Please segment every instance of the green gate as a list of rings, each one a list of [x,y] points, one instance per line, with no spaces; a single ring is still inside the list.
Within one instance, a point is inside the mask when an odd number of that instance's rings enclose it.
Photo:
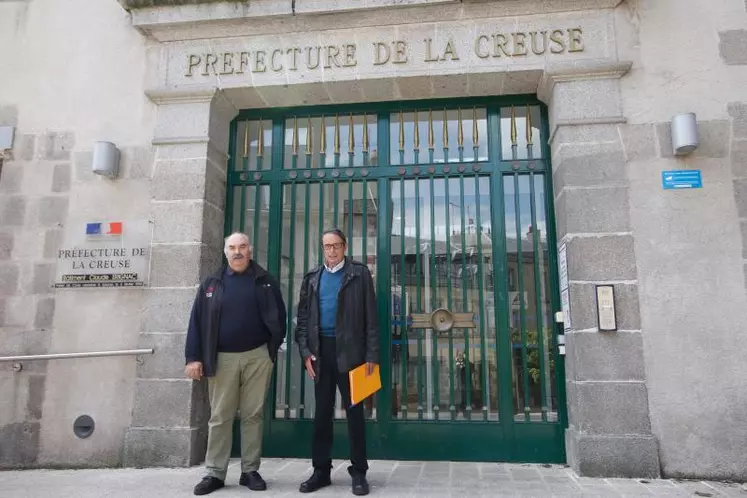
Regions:
[[[243,230],[252,238],[255,259],[278,277],[289,309],[288,337],[279,355],[265,423],[265,456],[300,457],[309,456],[314,412],[313,383],[307,379],[293,339],[298,294],[303,274],[322,262],[321,232],[335,226],[347,233],[349,256],[368,264],[376,283],[381,331],[382,390],[365,403],[370,458],[400,459],[564,462],[563,430],[566,426],[563,360],[558,352],[553,314],[559,307],[546,108],[532,96],[244,111],[233,121],[228,189],[226,231]],[[334,457],[347,456],[347,434],[338,393]]]

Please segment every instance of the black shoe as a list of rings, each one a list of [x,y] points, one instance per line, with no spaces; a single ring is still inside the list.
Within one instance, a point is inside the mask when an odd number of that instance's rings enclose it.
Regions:
[[[261,476],[257,471],[253,471],[246,473],[241,473],[239,481],[239,485],[246,486],[251,490],[256,491],[262,491],[267,489],[267,484]]]
[[[195,486],[194,491],[194,495],[205,495],[224,487],[224,481],[210,476],[206,476]]]
[[[356,475],[352,477],[352,491],[354,495],[359,496],[369,495],[369,485],[364,475]]]
[[[325,473],[318,470],[314,470],[312,476],[301,484],[299,490],[302,493],[310,493],[318,490],[324,487],[331,485],[331,481],[329,473]]]

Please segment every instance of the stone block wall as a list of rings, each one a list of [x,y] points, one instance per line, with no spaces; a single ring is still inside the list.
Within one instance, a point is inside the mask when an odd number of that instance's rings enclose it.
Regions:
[[[21,129],[17,131],[14,146],[3,162],[0,172],[0,356],[6,356],[130,348],[135,347],[138,327],[130,327],[133,319],[138,323],[142,291],[107,289],[94,297],[90,290],[57,290],[53,288],[57,251],[64,242],[67,226],[98,220],[100,216],[124,217],[118,197],[137,203],[137,196],[131,197],[126,193],[108,197],[106,190],[116,189],[115,185],[129,185],[147,199],[152,163],[151,147],[123,147],[121,151],[120,176],[116,184],[91,173],[92,151],[77,143],[74,130],[32,132]],[[21,371],[14,371],[11,363],[0,364],[0,467],[63,465],[120,465],[124,431],[130,422],[131,400],[127,377],[134,377],[135,357],[104,359],[36,361],[21,361]],[[74,418],[84,413],[93,416],[98,428],[88,441],[77,440],[72,431]],[[123,320],[116,320],[117,313],[124,313]]]
[[[620,65],[593,73],[547,75],[542,94],[550,107],[553,178],[558,245],[566,248],[571,324],[566,323],[566,387],[569,427],[566,432],[566,449],[569,463],[579,474],[587,476],[659,477],[660,472],[657,442],[651,431],[639,297],[636,240],[630,217],[630,185],[627,173],[628,161],[653,152],[643,129],[625,124],[619,79],[628,71],[628,66]],[[609,284],[615,287],[617,331],[601,333],[598,328],[595,289],[597,284]]]
[[[154,232],[150,286],[146,292],[139,338],[139,347],[154,347],[157,354],[144,360],[136,371],[133,419],[127,432],[124,449],[124,464],[130,466],[184,466],[198,464],[204,457],[207,437],[206,426],[209,415],[206,381],[194,382],[184,377],[184,348],[188,319],[197,286],[202,279],[219,267],[222,255],[229,124],[237,110],[220,95],[208,92],[195,98],[160,102],[156,132],[156,152],[152,175],[152,195],[150,207],[154,222]],[[190,114],[190,121],[180,119]]]
[[[42,133],[16,133],[14,147],[0,168],[0,356],[47,353],[54,329],[55,294],[51,286],[57,245],[61,229],[67,218],[72,174],[72,150],[75,144],[74,132],[51,132]],[[23,371],[14,372],[11,363],[0,363],[0,467],[35,464],[38,458],[47,372],[47,362],[23,363]],[[6,125],[16,126],[18,111],[13,107],[3,107],[1,117]]]
[[[745,53],[747,6],[742,0],[725,0],[705,10],[701,1],[625,2],[619,6],[618,52],[634,64],[621,83],[627,128],[635,130],[626,143],[626,173],[629,185],[629,213],[634,242],[645,374],[651,430],[658,443],[661,474],[667,477],[745,480],[747,464],[741,442],[747,438],[743,401],[747,395],[747,365],[743,359],[747,338],[741,331],[747,327],[747,293],[745,289],[744,190],[745,88],[742,83],[747,76]],[[701,146],[688,156],[673,157],[670,122],[673,116],[684,111],[697,114]],[[700,170],[704,187],[684,190],[664,190],[661,173],[673,170]]]
[[[645,132],[637,148],[650,151],[629,161],[627,167],[630,186],[630,215],[635,235],[641,322],[652,434],[658,439],[662,474],[668,477],[725,479],[744,479],[747,462],[741,443],[747,436],[747,420],[739,400],[745,397],[744,378],[747,372],[743,357],[747,341],[741,332],[747,325],[747,307],[744,272],[745,248],[745,173],[743,103],[730,103],[721,108],[728,119],[699,120],[700,146],[691,156],[673,157],[670,123],[664,122],[636,126]],[[688,190],[663,190],[661,172],[680,169],[701,171],[704,188]]]

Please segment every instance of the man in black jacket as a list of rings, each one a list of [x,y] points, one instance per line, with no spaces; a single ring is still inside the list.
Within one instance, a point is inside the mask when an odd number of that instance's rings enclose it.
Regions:
[[[346,410],[350,449],[351,465],[348,470],[352,478],[352,490],[355,495],[367,495],[370,489],[365,477],[368,468],[365,437],[365,421],[362,403],[351,406],[349,371],[365,363],[370,376],[379,360],[379,335],[375,293],[372,276],[366,265],[345,258],[347,245],[345,236],[339,229],[325,231],[322,238],[325,264],[305,275],[300,292],[295,337],[308,374],[315,382],[315,397],[316,405],[312,446],[313,475],[299,486],[302,493],[309,493],[331,484],[330,475],[332,466],[331,455],[335,393],[338,386]]]
[[[286,333],[286,310],[278,285],[268,272],[252,260],[252,250],[247,236],[242,233],[235,233],[225,239],[224,251],[229,265],[206,279],[199,288],[192,309],[185,349],[186,362],[185,373],[195,381],[207,376],[211,411],[206,459],[207,475],[195,486],[194,495],[208,494],[224,486],[232,440],[232,425],[237,409],[241,417],[241,474],[239,483],[257,491],[266,489],[266,484],[258,472],[261,457],[263,411],[273,365]]]

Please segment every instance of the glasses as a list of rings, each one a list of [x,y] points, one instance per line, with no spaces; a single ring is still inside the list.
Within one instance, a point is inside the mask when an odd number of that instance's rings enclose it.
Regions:
[[[329,251],[341,249],[343,246],[344,248],[344,243],[340,242],[336,243],[328,244],[323,244],[323,248],[325,251]]]

